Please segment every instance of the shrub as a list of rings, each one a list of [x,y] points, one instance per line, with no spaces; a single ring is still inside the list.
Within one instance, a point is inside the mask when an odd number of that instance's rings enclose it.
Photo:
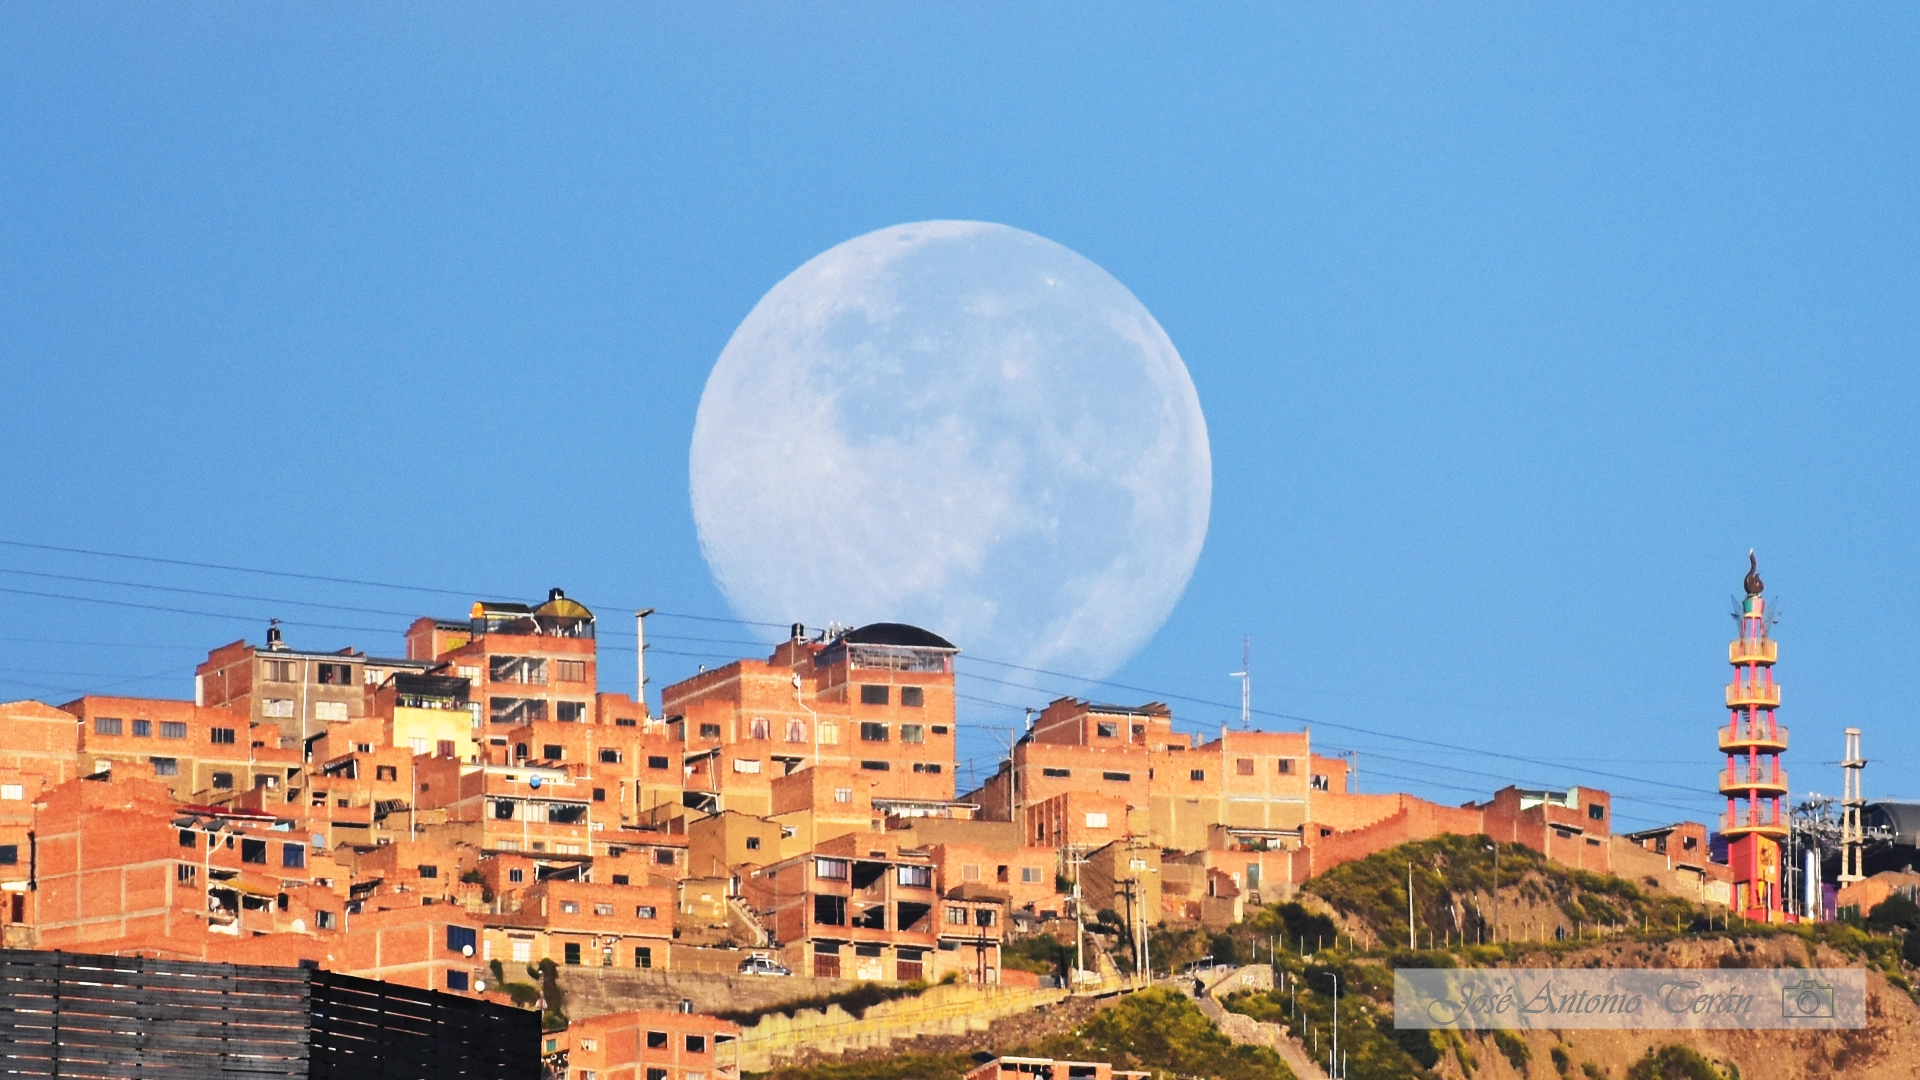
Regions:
[[[1869,930],[1880,933],[1920,928],[1920,905],[1905,897],[1896,894],[1874,907],[1867,916],[1866,925]]]
[[[1625,1080],[1727,1080],[1727,1075],[1714,1066],[1712,1062],[1685,1046],[1670,1045],[1656,1050],[1651,1049],[1628,1069]]]
[[[1509,1061],[1515,1071],[1524,1075],[1526,1071],[1526,1064],[1530,1057],[1530,1049],[1521,1037],[1505,1029],[1494,1029],[1492,1033],[1495,1045]]]

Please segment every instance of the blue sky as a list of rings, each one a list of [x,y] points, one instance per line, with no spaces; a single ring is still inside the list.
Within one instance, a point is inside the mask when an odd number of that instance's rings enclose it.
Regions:
[[[1915,552],[1917,24],[1910,7],[1360,6],[1309,9],[1058,6],[491,7],[11,5],[0,14],[0,540],[449,590],[417,592],[0,546],[0,696],[65,700],[82,688],[184,696],[198,655],[283,616],[297,644],[396,652],[405,613],[459,614],[470,595],[534,597],[555,584],[615,615],[644,603],[681,616],[728,617],[699,555],[687,501],[687,447],[702,382],[729,334],[766,289],[813,254],[875,227],[935,217],[1000,221],[1055,239],[1105,266],[1154,312],[1188,362],[1209,422],[1215,481],[1211,532],[1185,599],[1141,655],[1099,693],[1124,702],[1175,694],[1180,717],[1204,728],[1235,716],[1241,634],[1253,636],[1256,708],[1314,721],[1320,748],[1358,750],[1362,785],[1460,801],[1508,782],[1591,782],[1617,791],[1623,826],[1708,812],[1731,597],[1752,546],[1786,617],[1778,628],[1794,790],[1837,793],[1841,727],[1865,728],[1869,795],[1896,792],[1920,749],[1907,700],[1909,599]],[[973,662],[963,677],[965,752],[985,763],[994,733],[1072,683]],[[655,620],[654,685],[751,650],[752,629],[698,618]]]

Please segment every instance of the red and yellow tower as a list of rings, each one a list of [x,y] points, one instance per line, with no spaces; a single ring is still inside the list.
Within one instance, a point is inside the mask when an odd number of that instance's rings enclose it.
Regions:
[[[1733,676],[1724,693],[1731,720],[1719,733],[1719,745],[1728,758],[1718,788],[1728,801],[1721,824],[1733,878],[1733,909],[1749,920],[1771,922],[1795,921],[1784,909],[1780,841],[1789,834],[1789,822],[1780,805],[1788,792],[1787,776],[1778,759],[1787,747],[1788,731],[1776,719],[1781,687],[1772,679],[1778,644],[1769,638],[1764,585],[1757,571],[1757,560],[1750,551],[1750,569],[1744,580],[1745,597],[1740,606],[1738,636],[1728,647]]]

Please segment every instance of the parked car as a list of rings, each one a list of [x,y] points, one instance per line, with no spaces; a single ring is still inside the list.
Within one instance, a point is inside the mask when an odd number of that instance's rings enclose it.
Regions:
[[[770,957],[762,956],[750,956],[739,964],[738,972],[742,974],[757,975],[791,976],[793,972],[787,967]]]

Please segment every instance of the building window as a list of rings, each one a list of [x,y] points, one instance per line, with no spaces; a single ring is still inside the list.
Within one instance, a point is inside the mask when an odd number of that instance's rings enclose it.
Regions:
[[[814,900],[814,922],[819,925],[840,926],[846,925],[846,897],[831,895],[815,895]]]
[[[908,744],[920,744],[925,742],[924,726],[919,724],[902,724],[900,730],[902,742]]]
[[[212,776],[212,787],[216,790],[231,790],[234,786],[234,774],[230,772],[214,772]]]
[[[19,801],[24,800],[24,785],[18,784],[0,784],[0,800],[11,801]]]
[[[606,801],[606,789],[601,787],[596,787],[592,789],[592,800],[598,802],[602,802]]]
[[[1026,884],[1043,883],[1043,870],[1038,867],[1021,867],[1021,883]]]
[[[132,723],[132,735],[136,737],[150,737],[152,733],[150,720],[136,719]]]
[[[915,773],[938,774],[943,771],[943,767],[941,763],[925,762],[914,762],[912,768]]]
[[[804,722],[797,719],[790,719],[786,725],[785,741],[789,743],[804,743],[807,739],[806,730]]]
[[[1108,814],[1101,812],[1087,812],[1085,816],[1085,827],[1103,829],[1108,827]]]
[[[664,770],[670,768],[670,763],[668,757],[657,755],[650,755],[647,759],[647,768],[657,770]]]
[[[931,728],[931,733],[937,736],[943,736],[947,734],[949,729],[946,725],[933,725]]]
[[[282,843],[282,864],[284,868],[302,869],[306,865],[305,861],[306,849],[303,844],[295,843]]]
[[[178,759],[167,757],[152,757],[148,759],[153,766],[156,776],[177,776],[179,772]]]
[[[342,701],[315,701],[314,706],[315,719],[332,722],[349,720],[349,711],[347,703]]]
[[[584,722],[588,706],[584,702],[566,701],[556,702],[556,720],[560,722],[575,723]]]
[[[759,850],[761,847],[761,838],[757,836],[749,836],[745,838],[745,846],[747,850]]]
[[[626,717],[620,717],[615,719],[615,727],[637,727],[638,723],[637,719]]]
[[[508,870],[507,874],[509,882],[514,883],[522,883],[524,880],[524,870],[520,868],[513,868]]]
[[[436,865],[432,864],[421,864],[417,866],[417,872],[420,877],[424,879],[433,879],[437,878],[438,869]]]
[[[836,803],[847,804],[852,802],[852,789],[849,787],[836,787],[834,790],[834,800]]]
[[[176,866],[176,879],[178,883],[190,885],[196,881],[198,867],[189,863],[181,863]]]
[[[1190,780],[1197,782],[1205,780],[1205,771],[1202,769],[1194,769],[1190,771]]]
[[[267,841],[256,839],[241,839],[241,862],[246,863],[263,865],[267,863]]]
[[[291,718],[295,716],[295,702],[291,699],[279,699],[267,698],[262,701],[262,715],[271,718]]]
[[[820,879],[841,881],[848,880],[850,872],[849,861],[842,859],[820,857],[815,859],[815,865],[816,877]]]
[[[647,920],[651,920],[657,918],[657,910],[655,906],[649,905],[641,905],[635,907],[635,918]]]
[[[831,721],[820,721],[817,726],[818,742],[822,745],[838,745],[840,741],[838,723]]]
[[[557,660],[555,664],[554,675],[557,682],[586,682],[586,665],[584,660]]]
[[[879,722],[861,722],[860,731],[862,741],[871,742],[886,742],[889,738],[887,724]]]
[[[717,739],[721,737],[721,726],[717,723],[701,723],[698,728],[699,737],[705,739]]]
[[[389,765],[376,765],[375,769],[377,781],[397,781],[397,766]]]
[[[685,1036],[685,1048],[687,1053],[706,1053],[706,1037],[702,1035],[690,1035]]]
[[[988,908],[974,909],[974,925],[981,927],[990,927],[995,925],[995,910]]]
[[[885,685],[872,685],[868,684],[860,686],[860,702],[864,705],[879,705],[883,706],[889,704],[889,687]]]
[[[530,699],[503,697],[491,697],[488,702],[490,723],[515,726],[535,721],[545,721],[548,716],[547,702],[543,699]]]
[[[122,734],[122,720],[118,718],[104,717],[96,717],[94,721],[94,734],[99,735],[112,735],[116,736]]]
[[[1240,758],[1235,761],[1236,775],[1247,776],[1255,775],[1255,763],[1254,759],[1248,758]]]
[[[1588,805],[1588,815],[1591,820],[1603,820],[1605,816],[1605,808],[1603,804],[1593,803]]]
[[[642,969],[651,969],[653,960],[651,947],[635,947],[634,960],[634,967]]]
[[[924,706],[924,688],[916,686],[908,686],[900,688],[900,706],[918,708]]]
[[[967,921],[967,909],[963,907],[948,906],[946,910],[946,922],[953,925],[965,925]]]
[[[669,1045],[668,1033],[664,1031],[648,1031],[646,1035],[646,1045],[650,1048],[660,1049],[665,1048]]]
[[[264,681],[288,683],[295,680],[294,665],[292,661],[282,660],[267,660],[262,663]]]
[[[1310,777],[1310,786],[1312,790],[1321,791],[1329,791],[1329,785],[1328,777],[1322,774],[1315,774]]]
[[[455,740],[436,740],[436,756],[443,759],[452,759],[457,755]]]
[[[1131,777],[1129,772],[1107,771],[1103,773],[1103,778],[1109,781],[1126,782],[1130,782]]]
[[[674,850],[669,848],[656,848],[654,851],[654,860],[657,865],[672,865],[676,862]]]
[[[622,754],[620,750],[612,748],[603,748],[598,751],[599,761],[603,764],[619,764],[622,760]]]
[[[1117,737],[1117,723],[1113,722],[1096,722],[1096,736],[1102,738],[1112,738]]]
[[[963,864],[961,877],[963,882],[976,882],[980,880],[980,867],[976,864]]]
[[[554,761],[564,760],[564,747],[559,744],[543,744],[542,751],[543,760]]]
[[[862,760],[860,766],[863,770],[870,771],[890,771],[890,765],[887,761],[866,760]]]
[[[581,962],[581,946],[577,943],[566,943],[564,947],[564,963],[571,966],[578,966]]]
[[[321,910],[315,912],[315,924],[317,929],[333,929],[335,925],[335,914],[330,911]]]
[[[1293,769],[1294,763],[1292,759],[1286,758],[1281,758],[1278,763],[1278,770],[1281,775],[1289,775],[1293,773]]]
[[[350,664],[320,663],[315,665],[315,676],[318,683],[324,685],[351,685],[352,681]]]
[[[453,991],[467,991],[469,987],[469,977],[466,971],[450,970],[446,973],[447,983],[447,989]]]
[[[1044,777],[1062,778],[1066,778],[1070,776],[1070,769],[1064,768],[1053,768],[1050,767],[1041,769]]]
[[[757,774],[761,772],[762,762],[758,759],[740,759],[736,758],[733,762],[733,772],[743,774]]]
[[[546,659],[534,657],[492,656],[489,660],[489,680],[496,683],[517,683],[537,685],[548,684]]]
[[[563,900],[560,904],[560,911],[564,914],[579,914],[579,905],[577,901],[569,900]]]
[[[932,870],[931,866],[913,865],[896,866],[896,876],[897,884],[903,887],[924,888],[932,888]]]
[[[232,745],[236,743],[236,729],[216,727],[209,729],[210,742],[214,744]],[[176,737],[184,737],[184,725],[182,725],[181,735]]]
[[[599,916],[611,917],[614,913],[614,909],[612,903],[595,903],[593,909],[594,915]]]
[[[753,717],[749,722],[748,738],[758,740],[765,740],[770,738],[770,722],[764,717]]]

